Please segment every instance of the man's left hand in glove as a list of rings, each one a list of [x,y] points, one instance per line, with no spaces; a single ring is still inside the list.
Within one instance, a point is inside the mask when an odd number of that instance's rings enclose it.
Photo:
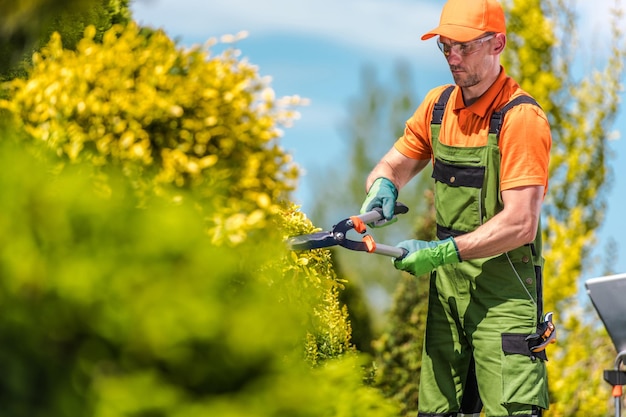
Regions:
[[[452,237],[443,240],[437,241],[407,240],[395,245],[408,251],[407,255],[400,259],[394,259],[393,262],[396,269],[408,272],[416,276],[419,276],[430,272],[439,266],[461,262],[460,255],[456,243]]]

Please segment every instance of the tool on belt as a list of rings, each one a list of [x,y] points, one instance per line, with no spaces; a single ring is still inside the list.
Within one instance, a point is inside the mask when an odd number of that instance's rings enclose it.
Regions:
[[[364,235],[361,241],[352,240],[347,237],[348,232],[353,230],[361,234],[365,234],[367,230],[367,224],[374,224],[379,226],[385,223],[394,221],[396,219],[385,220],[381,208],[374,208],[373,210],[359,215],[354,215],[342,220],[335,225],[331,231],[326,231],[292,237],[287,240],[287,244],[291,250],[308,250],[339,246],[356,251],[362,251],[370,253],[375,253],[400,259],[407,255],[406,249],[388,245],[376,243],[371,235]],[[396,203],[394,211],[394,215],[403,214],[408,212],[408,207],[401,203]]]
[[[545,314],[544,322],[538,324],[536,332],[526,337],[530,351],[536,353],[545,350],[548,345],[556,342],[556,328],[552,321],[553,313],[549,312]]]

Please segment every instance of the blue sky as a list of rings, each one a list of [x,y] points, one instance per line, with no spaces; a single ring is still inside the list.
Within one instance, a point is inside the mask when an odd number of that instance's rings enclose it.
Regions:
[[[295,161],[305,172],[295,197],[305,213],[313,207],[314,197],[310,189],[316,173],[341,160],[341,155],[347,152],[340,127],[348,118],[348,102],[359,94],[360,74],[364,65],[375,66],[380,80],[384,81],[390,77],[395,63],[400,59],[410,63],[417,95],[421,97],[432,87],[452,81],[445,61],[437,49],[434,41],[420,41],[420,36],[437,25],[443,0],[159,0],[133,0],[132,6],[135,19],[141,24],[163,29],[183,45],[203,44],[210,38],[247,31],[248,37],[237,42],[236,46],[249,61],[259,67],[260,74],[272,76],[271,85],[277,96],[297,95],[310,99],[310,104],[300,109],[301,117],[292,128],[286,129],[280,144],[294,155]],[[620,137],[610,143],[615,155],[611,162],[614,174],[606,221],[599,234],[599,248],[604,247],[608,241],[620,242],[622,236],[626,236],[626,219],[623,213],[626,201],[626,94],[622,93],[622,110],[614,126]],[[607,19],[613,0],[579,1],[577,8],[580,17],[578,30],[583,43],[590,42],[586,54],[580,61],[587,62],[593,57],[603,58],[604,51],[597,46],[606,44],[609,37]],[[626,242],[619,247],[619,258],[611,265],[616,272],[626,272]],[[396,137],[380,137],[391,146]],[[591,278],[595,272],[590,270],[582,279]]]

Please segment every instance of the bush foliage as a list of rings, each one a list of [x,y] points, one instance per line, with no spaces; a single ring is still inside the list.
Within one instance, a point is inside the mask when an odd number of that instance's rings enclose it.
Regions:
[[[363,360],[350,344],[350,328],[345,307],[337,301],[341,285],[333,271],[329,251],[287,252],[283,238],[316,230],[309,220],[287,200],[299,172],[278,144],[281,129],[295,116],[292,107],[298,100],[277,100],[255,67],[240,59],[234,49],[213,57],[208,49],[181,49],[163,33],[133,25],[112,27],[99,42],[92,27],[74,51],[64,49],[58,35],[35,57],[28,78],[12,80],[1,106],[11,122],[2,142],[0,180],[5,196],[0,204],[0,294],[5,320],[0,324],[3,410],[12,416],[121,415],[180,416],[392,416],[398,411],[376,389],[363,385]]]
[[[89,161],[96,166],[119,164],[140,193],[163,193],[167,186],[194,190],[196,198],[202,202],[211,234],[216,240],[237,243],[251,230],[265,227],[268,214],[276,212],[279,203],[295,185],[298,170],[290,162],[290,157],[277,144],[280,124],[289,122],[295,113],[282,102],[278,102],[254,66],[236,57],[236,51],[229,49],[222,56],[211,57],[207,50],[179,48],[164,32],[147,30],[132,24],[126,27],[117,25],[106,33],[101,44],[95,40],[96,28],[90,27],[74,52],[64,49],[58,34],[34,59],[34,66],[27,80],[13,80],[10,87],[11,99],[5,102],[21,126],[36,141],[45,143],[67,162]],[[297,103],[297,98],[287,100],[289,105]]]
[[[87,26],[93,25],[97,31],[96,38],[101,39],[104,32],[111,28],[114,23],[128,23],[131,19],[129,7],[129,0],[22,0],[18,2],[0,1],[0,13],[3,17],[3,24],[0,30],[0,79],[7,80],[25,76],[28,66],[32,63],[31,59],[32,53],[47,43],[54,32],[62,33],[64,47],[68,49],[75,49],[77,43],[83,36],[83,32]]]
[[[0,325],[1,396],[4,416],[125,415],[184,416],[280,416],[392,415],[393,409],[374,389],[362,386],[359,358],[356,353],[333,360],[320,361],[314,369],[303,359],[307,328],[312,333],[310,306],[324,312],[315,279],[303,285],[295,280],[308,276],[301,271],[286,275],[276,257],[288,260],[281,239],[248,240],[235,248],[214,244],[198,225],[203,221],[191,197],[178,204],[155,198],[145,208],[136,208],[139,199],[122,174],[109,173],[109,193],[103,194],[84,173],[90,168],[77,164],[51,176],[56,164],[32,156],[5,144],[1,148],[0,184],[5,196],[0,204],[1,217],[0,300],[4,320]],[[332,345],[333,330],[325,340]]]

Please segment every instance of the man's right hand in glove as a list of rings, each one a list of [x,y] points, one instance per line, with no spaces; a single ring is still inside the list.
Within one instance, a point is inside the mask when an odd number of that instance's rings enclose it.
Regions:
[[[369,190],[360,211],[361,214],[371,211],[375,208],[382,208],[382,214],[387,221],[391,220],[394,216],[394,213],[398,192],[394,184],[389,179],[382,177],[375,180]],[[388,221],[385,225],[390,223]]]

